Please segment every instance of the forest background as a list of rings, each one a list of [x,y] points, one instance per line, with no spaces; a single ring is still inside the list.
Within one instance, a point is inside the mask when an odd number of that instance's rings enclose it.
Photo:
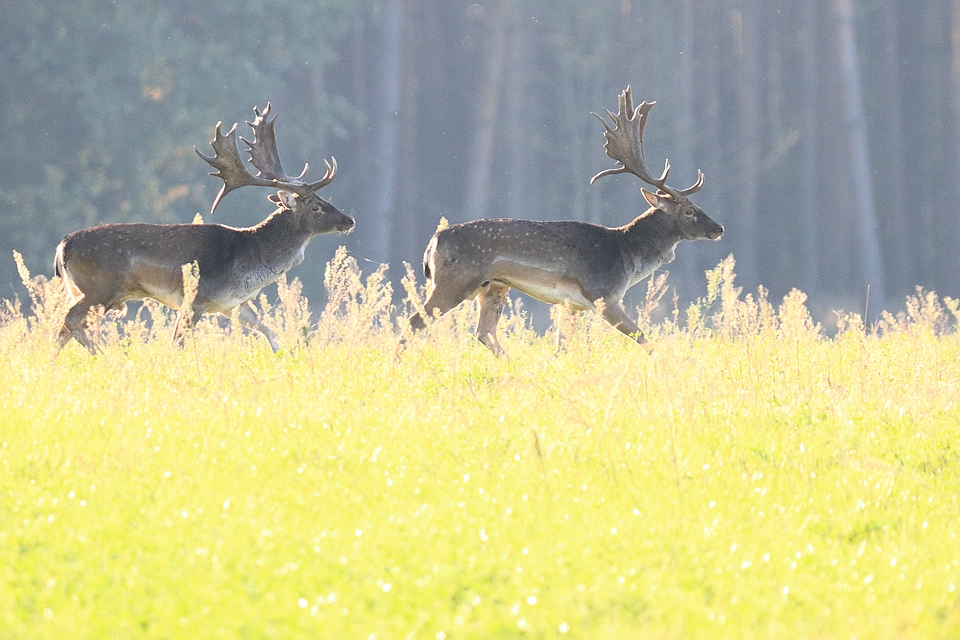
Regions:
[[[290,172],[334,155],[341,169],[323,195],[358,219],[354,234],[317,239],[296,271],[311,299],[323,299],[323,266],[341,241],[367,270],[389,262],[391,279],[400,281],[403,261],[416,265],[441,216],[453,223],[489,216],[584,220],[613,226],[626,223],[643,209],[635,177],[620,176],[589,185],[590,176],[613,164],[603,153],[602,127],[589,113],[616,108],[616,95],[630,83],[638,100],[657,100],[646,135],[648,163],[655,168],[668,156],[674,168],[671,183],[685,188],[702,169],[707,182],[694,201],[728,229],[721,242],[682,245],[668,279],[682,302],[703,295],[705,271],[733,252],[739,281],[749,291],[762,284],[775,300],[797,287],[807,293],[814,318],[830,326],[834,310],[898,309],[918,285],[947,296],[960,297],[960,0],[593,0],[297,0],[231,2],[107,0],[0,0],[0,242],[0,297],[24,296],[11,253],[20,250],[33,273],[50,273],[54,246],[70,231],[106,221],[190,222],[199,211],[207,221],[239,226],[257,223],[272,210],[264,190],[246,189],[230,196],[214,217],[207,214],[218,185],[192,147],[207,152],[215,124],[250,121],[253,106],[272,101],[278,115],[279,148]]]

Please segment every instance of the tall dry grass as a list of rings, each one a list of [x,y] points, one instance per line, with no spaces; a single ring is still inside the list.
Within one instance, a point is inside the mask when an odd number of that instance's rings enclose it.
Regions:
[[[280,277],[274,299],[264,291],[256,301],[265,322],[276,332],[288,351],[295,352],[311,345],[347,344],[384,347],[408,327],[407,318],[422,307],[427,292],[408,263],[401,281],[406,296],[399,306],[394,304],[395,295],[384,264],[364,277],[355,259],[342,246],[326,267],[323,278],[327,299],[319,312],[302,293],[302,282]],[[665,274],[656,274],[647,281],[644,301],[634,310],[639,326],[653,341],[709,338],[744,340],[770,334],[792,340],[827,340],[823,327],[814,321],[805,305],[806,294],[793,290],[775,307],[764,287],[746,295],[736,283],[735,262],[732,255],[706,273],[707,295],[681,310],[674,304],[661,322],[653,319],[662,313],[669,287]],[[58,278],[31,275],[17,252],[13,255],[29,300],[4,299],[0,327],[19,344],[49,351],[44,343],[52,343],[69,306],[69,299]],[[906,298],[905,309],[896,314],[884,310],[878,322],[868,327],[858,313],[837,310],[836,340],[855,333],[874,340],[905,334],[930,333],[938,337],[953,333],[960,319],[960,302],[917,287],[917,294]],[[173,332],[176,312],[148,299],[124,317],[98,309],[91,310],[89,327],[93,340],[103,349],[169,340]],[[468,301],[443,318],[435,319],[426,335],[461,342],[469,340],[477,319],[477,303]],[[541,338],[534,332],[520,296],[508,300],[499,329],[509,339],[531,344]],[[553,324],[571,322],[569,337],[589,343],[595,332],[608,332],[602,320],[590,314],[570,314],[555,306],[552,314]],[[195,328],[199,340],[234,340],[233,323],[211,314]]]
[[[120,323],[96,315],[90,330],[103,352],[94,358],[73,342],[57,355],[54,340],[68,304],[57,281],[20,271],[30,299],[4,301],[0,315],[0,355],[4,363],[0,418],[0,638],[247,637],[479,638],[512,637],[953,637],[960,633],[960,503],[960,346],[957,302],[919,289],[903,310],[868,327],[857,313],[839,312],[839,330],[830,336],[812,319],[799,290],[773,302],[764,289],[746,293],[737,285],[732,257],[707,273],[707,295],[686,308],[659,309],[670,298],[666,279],[654,276],[635,315],[655,347],[651,355],[591,314],[556,316],[567,327],[564,347],[532,330],[521,301],[511,302],[500,328],[509,359],[497,360],[473,338],[477,307],[471,302],[434,321],[395,358],[397,337],[425,294],[408,268],[398,306],[385,267],[365,275],[342,249],[326,267],[324,305],[307,302],[297,281],[279,281],[276,297],[261,296],[258,306],[284,347],[276,356],[262,338],[211,317],[200,322],[181,349],[170,345],[174,313],[148,301]]]

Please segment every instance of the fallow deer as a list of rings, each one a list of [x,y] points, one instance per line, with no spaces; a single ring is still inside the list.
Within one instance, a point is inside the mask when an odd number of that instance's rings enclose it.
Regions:
[[[324,161],[327,170],[320,180],[310,183],[303,180],[309,166],[297,177],[289,177],[282,168],[276,144],[275,117],[269,118],[271,104],[262,111],[254,107],[253,142],[244,141],[257,176],[247,170],[237,147],[236,123],[225,136],[218,122],[213,142],[214,156],[208,157],[195,148],[197,155],[218,171],[211,174],[224,180],[211,209],[211,215],[227,193],[243,186],[264,186],[279,190],[268,199],[280,207],[258,225],[247,228],[235,228],[217,224],[164,224],[130,223],[105,224],[68,234],[56,249],[55,274],[63,279],[73,301],[57,338],[60,348],[74,338],[95,355],[98,349],[83,329],[89,309],[100,304],[106,310],[124,311],[127,300],[149,297],[177,310],[182,305],[184,289],[182,265],[196,263],[199,268],[199,283],[189,319],[178,313],[173,342],[182,343],[184,323],[192,327],[204,313],[228,314],[237,306],[239,322],[265,336],[274,352],[280,350],[274,332],[262,322],[250,301],[266,286],[303,260],[306,246],[315,235],[352,230],[355,220],[315,193],[334,179],[337,169],[336,160]]]
[[[643,151],[643,132],[649,113],[656,102],[644,102],[634,108],[630,86],[619,97],[619,111],[616,115],[605,109],[613,124],[594,113],[604,126],[606,154],[619,165],[596,174],[590,182],[607,175],[629,172],[656,188],[655,192],[640,189],[650,208],[624,227],[611,228],[578,221],[535,221],[515,219],[485,219],[454,225],[436,231],[424,253],[423,268],[431,291],[423,307],[427,316],[446,313],[461,302],[479,296],[480,304],[476,337],[498,357],[505,354],[495,334],[509,288],[514,288],[549,304],[565,304],[575,311],[599,310],[606,321],[640,344],[647,342],[643,334],[621,305],[624,292],[675,258],[675,246],[682,240],[719,239],[724,228],[687,199],[703,185],[703,174],[699,171],[695,184],[683,190],[665,185],[670,168],[668,160],[661,176],[655,179],[646,168]],[[410,318],[410,329],[415,332],[425,328],[425,319],[419,312]]]

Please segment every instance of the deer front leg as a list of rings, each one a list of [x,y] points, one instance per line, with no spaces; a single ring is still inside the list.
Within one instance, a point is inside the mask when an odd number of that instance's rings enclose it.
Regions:
[[[559,355],[563,351],[565,341],[573,331],[580,313],[580,309],[574,308],[568,303],[560,303],[553,307],[552,315],[554,320],[556,334],[555,347],[555,355]]]
[[[479,295],[480,308],[476,336],[479,341],[492,351],[495,356],[499,358],[506,354],[497,340],[497,326],[505,304],[508,286],[491,282]]]
[[[187,325],[189,329],[192,329],[192,323],[187,319],[185,319],[185,315],[182,311],[178,311],[174,325],[174,329],[171,340],[171,344],[180,348],[184,348],[184,325]]]
[[[641,345],[649,352],[651,349],[643,333],[634,321],[629,318],[619,301],[613,301],[603,300],[604,304],[602,312],[602,317],[615,328]]]
[[[271,328],[264,324],[256,310],[249,301],[239,306],[238,312],[238,320],[244,326],[260,333],[267,339],[274,353],[278,352],[280,348],[276,335]]]
[[[183,349],[185,340],[184,335],[186,331],[192,331],[195,326],[199,321],[208,308],[208,304],[200,304],[195,301],[191,308],[191,314],[189,318],[186,318],[182,310],[178,311],[174,327],[174,331],[171,341],[172,344]]]

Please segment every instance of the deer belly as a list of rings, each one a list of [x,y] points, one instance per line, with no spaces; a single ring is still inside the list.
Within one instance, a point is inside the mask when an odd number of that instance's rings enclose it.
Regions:
[[[224,313],[256,297],[263,287],[275,281],[280,275],[273,269],[260,269],[240,274],[230,282],[204,280],[202,272],[200,276],[198,299],[204,301],[207,313]],[[180,308],[183,299],[181,278],[168,278],[140,283],[143,293],[174,309]]]
[[[183,298],[181,288],[174,289],[158,286],[144,286],[137,298],[145,297],[149,297],[173,309],[177,309],[181,306]]]
[[[497,280],[524,293],[549,304],[568,304],[577,309],[594,309],[593,301],[588,300],[578,283],[553,276],[543,277],[524,277],[498,278]]]

